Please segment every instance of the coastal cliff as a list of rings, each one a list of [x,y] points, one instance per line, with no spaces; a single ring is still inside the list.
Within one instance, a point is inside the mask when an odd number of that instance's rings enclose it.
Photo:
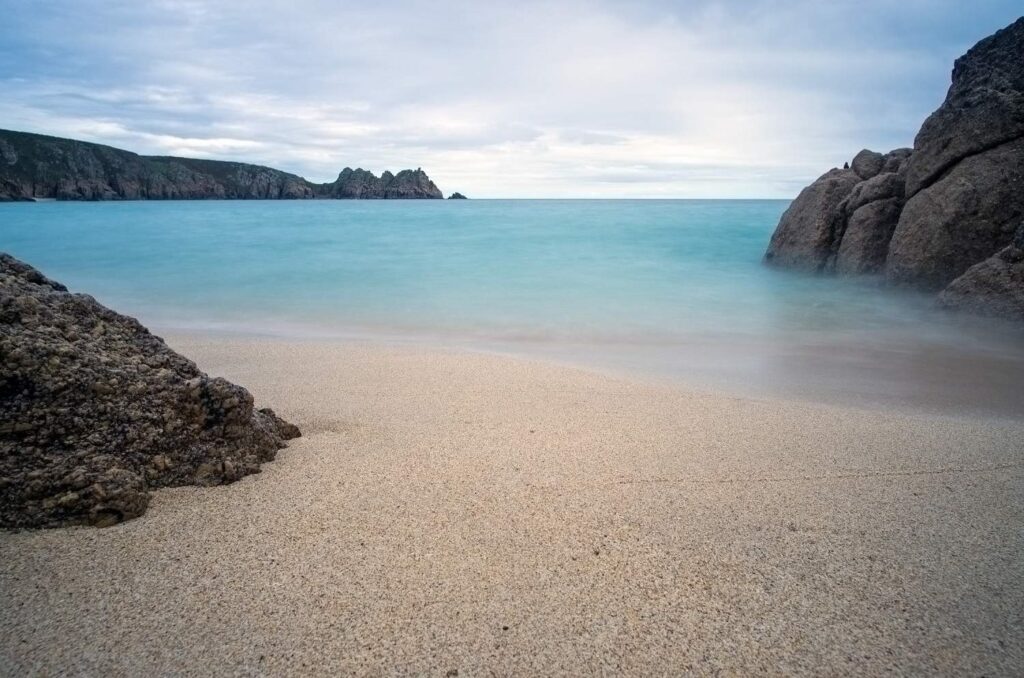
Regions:
[[[424,198],[443,199],[443,195],[422,169],[410,170],[402,170],[397,175],[385,170],[379,178],[370,172],[362,169],[345,168],[333,183],[321,184],[314,187],[315,197],[323,197],[345,199],[401,199]]]
[[[880,275],[891,285],[907,286],[938,293],[939,303],[949,308],[1024,320],[1024,17],[978,43],[954,63],[951,86],[942,105],[923,123],[911,149],[900,149],[884,154],[863,150],[843,169],[831,169],[800,193],[783,215],[767,249],[764,261],[773,266],[834,275]]]
[[[263,166],[234,162],[164,156],[144,156],[104,145],[22,132],[0,130],[0,201],[25,201],[39,199],[75,200],[202,199],[305,199],[324,198],[347,199],[443,199],[443,194],[422,170],[402,170],[396,174],[386,171],[379,177],[366,170],[346,168],[333,183],[316,184],[296,175]]]

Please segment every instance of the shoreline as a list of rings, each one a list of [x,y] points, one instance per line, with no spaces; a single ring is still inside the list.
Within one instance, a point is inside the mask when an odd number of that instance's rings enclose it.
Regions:
[[[922,343],[916,355],[894,350],[892,346],[853,343],[842,346],[813,341],[792,346],[751,341],[716,342],[713,337],[695,337],[686,342],[641,343],[524,338],[517,340],[468,335],[359,328],[343,331],[325,329],[321,334],[233,327],[187,328],[157,325],[151,331],[171,342],[268,342],[420,349],[443,352],[487,355],[580,370],[623,380],[711,396],[721,395],[748,400],[879,411],[892,411],[915,416],[931,416],[1013,423],[1024,422],[1024,401],[1020,400],[1018,384],[1024,377],[1024,361],[1016,355],[976,353],[969,359],[954,347]],[[843,353],[843,362],[836,362],[835,354]]]
[[[694,393],[531,360],[410,347],[173,337],[168,342],[210,373],[236,381],[304,432],[259,474],[222,487],[159,490],[145,516],[117,526],[0,533],[0,662],[9,672],[175,673],[506,673],[680,672],[909,673],[1010,675],[1024,663],[1019,611],[1024,607],[1024,514],[1017,499],[1024,493],[1024,425]]]

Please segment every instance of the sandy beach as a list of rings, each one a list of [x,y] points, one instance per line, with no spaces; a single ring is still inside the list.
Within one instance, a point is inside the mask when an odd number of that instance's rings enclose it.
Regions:
[[[167,341],[207,371],[241,384],[304,432],[261,473],[229,486],[159,490],[145,516],[108,529],[80,528],[0,533],[0,672],[4,675],[318,675],[789,674],[1021,675],[1024,658],[1024,424],[708,395],[510,357],[413,347],[176,336]]]

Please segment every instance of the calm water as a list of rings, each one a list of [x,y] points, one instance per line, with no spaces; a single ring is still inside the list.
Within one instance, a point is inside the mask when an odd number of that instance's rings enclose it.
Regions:
[[[1013,415],[1024,414],[1024,335],[1015,329],[952,319],[934,310],[926,298],[880,290],[875,282],[820,279],[766,269],[759,260],[786,201],[472,201],[161,202],[0,204],[0,248],[30,262],[50,276],[160,330],[210,329],[296,336],[375,336],[532,354],[754,393],[767,393]]]

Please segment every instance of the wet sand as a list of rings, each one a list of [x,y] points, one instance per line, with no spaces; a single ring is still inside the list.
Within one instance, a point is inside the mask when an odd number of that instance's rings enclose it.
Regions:
[[[367,344],[171,337],[168,342],[207,370],[242,384],[305,432],[262,473],[227,487],[159,490],[145,517],[108,529],[79,528],[0,534],[0,667],[3,674],[208,675],[354,674],[507,675],[626,673],[1020,675],[1024,663],[1024,423],[700,394],[533,361],[474,353]]]

